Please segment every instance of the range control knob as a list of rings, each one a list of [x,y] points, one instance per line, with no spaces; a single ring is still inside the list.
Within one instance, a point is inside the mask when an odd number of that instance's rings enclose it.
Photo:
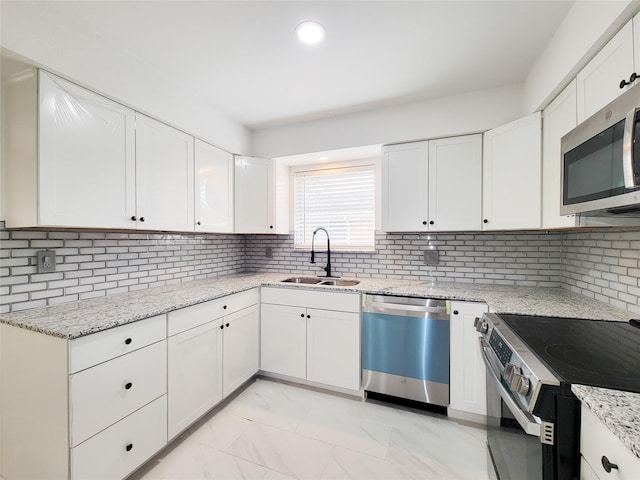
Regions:
[[[522,375],[521,368],[511,363],[508,363],[505,368],[503,375],[504,380],[505,380],[510,386],[512,381],[515,374]]]
[[[476,317],[474,324],[476,331],[482,334],[486,333],[488,330],[488,325],[486,321],[480,318]]]
[[[510,387],[513,392],[523,395],[528,395],[530,387],[530,382],[528,378],[521,374],[515,373],[511,381]]]

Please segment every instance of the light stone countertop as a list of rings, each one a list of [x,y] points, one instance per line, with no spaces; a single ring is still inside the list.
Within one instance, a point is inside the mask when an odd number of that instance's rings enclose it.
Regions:
[[[633,452],[640,459],[640,394],[587,386],[579,385],[572,385],[572,391],[618,439]]]
[[[559,288],[524,287],[444,282],[433,282],[385,279],[361,279],[358,285],[351,287],[340,287],[281,283],[282,280],[292,275],[284,273],[266,273],[262,274],[243,274],[204,280],[199,280],[54,306],[0,315],[0,322],[54,336],[69,339],[77,338],[121,325],[260,286],[274,286],[286,288],[303,288],[316,290],[438,298],[443,299],[485,302],[493,312],[626,321],[631,315],[627,312]]]

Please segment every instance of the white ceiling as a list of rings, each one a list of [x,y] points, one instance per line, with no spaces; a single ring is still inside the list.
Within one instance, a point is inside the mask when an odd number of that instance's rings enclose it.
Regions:
[[[48,19],[67,28],[75,28],[99,39],[102,47],[106,43],[112,50],[105,58],[103,68],[118,71],[118,55],[137,58],[141,67],[161,72],[172,82],[197,95],[249,128],[256,129],[422,99],[439,97],[522,82],[571,6],[572,1],[450,1],[226,1],[59,1],[47,2]],[[326,27],[327,37],[324,44],[312,47],[300,45],[294,38],[294,28],[303,20],[317,20]]]

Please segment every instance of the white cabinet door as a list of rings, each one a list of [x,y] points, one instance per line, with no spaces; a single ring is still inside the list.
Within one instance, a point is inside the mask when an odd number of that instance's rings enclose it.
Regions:
[[[261,308],[261,369],[265,371],[302,379],[306,379],[306,340],[307,336],[306,309],[301,307],[275,305],[262,303]]]
[[[574,80],[565,88],[543,112],[542,189],[542,228],[576,227],[576,215],[560,215],[560,208],[562,191],[561,178],[562,161],[561,154],[561,138],[577,125],[576,112],[577,95],[576,90],[576,81]]]
[[[136,113],[136,178],[137,206],[136,211],[138,228],[155,230],[194,231],[194,180],[193,137],[141,114]]]
[[[381,190],[382,194],[382,231],[415,231],[428,230],[428,172],[429,150],[427,141],[384,146],[382,156]]]
[[[131,228],[136,226],[130,219],[135,215],[135,118],[134,111],[94,93],[40,70],[39,101],[39,165],[38,172],[39,194],[39,225],[106,228]]]
[[[633,30],[631,20],[621,29],[577,75],[577,115],[578,124],[606,105],[630,87],[626,86],[623,90],[619,87],[622,80],[628,81],[634,70]]]
[[[222,341],[223,333],[221,328],[222,320],[218,319],[168,338],[168,433],[169,439],[173,438],[219,402],[222,398]]]
[[[224,326],[223,335],[223,397],[226,397],[256,373],[259,369],[259,334],[260,328],[259,305],[254,305],[223,317]]]
[[[486,416],[486,372],[479,348],[479,336],[474,327],[474,319],[489,310],[486,304],[467,302],[451,302],[450,331],[450,409]]]
[[[483,230],[522,229],[540,229],[541,219],[541,115],[539,111],[528,116],[486,132],[484,136],[483,169]]]
[[[271,180],[273,176],[273,168],[271,160],[260,158],[240,156],[235,158],[235,233],[274,233],[274,227],[272,219],[273,203],[273,185]]]
[[[431,231],[481,230],[482,170],[482,134],[429,140],[429,172],[428,205],[429,213],[428,222]]]
[[[358,390],[360,386],[361,371],[360,364],[360,314],[312,309],[307,309],[307,380],[353,390]]]
[[[233,232],[233,172],[234,166],[233,155],[206,143],[196,139],[194,148],[195,156],[195,230],[199,232]]]

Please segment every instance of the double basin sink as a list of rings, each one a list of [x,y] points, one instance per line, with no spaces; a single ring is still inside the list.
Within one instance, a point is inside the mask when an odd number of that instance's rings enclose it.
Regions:
[[[353,286],[361,283],[357,280],[327,279],[313,277],[292,277],[281,281],[287,283],[301,284],[314,285],[337,286]]]

